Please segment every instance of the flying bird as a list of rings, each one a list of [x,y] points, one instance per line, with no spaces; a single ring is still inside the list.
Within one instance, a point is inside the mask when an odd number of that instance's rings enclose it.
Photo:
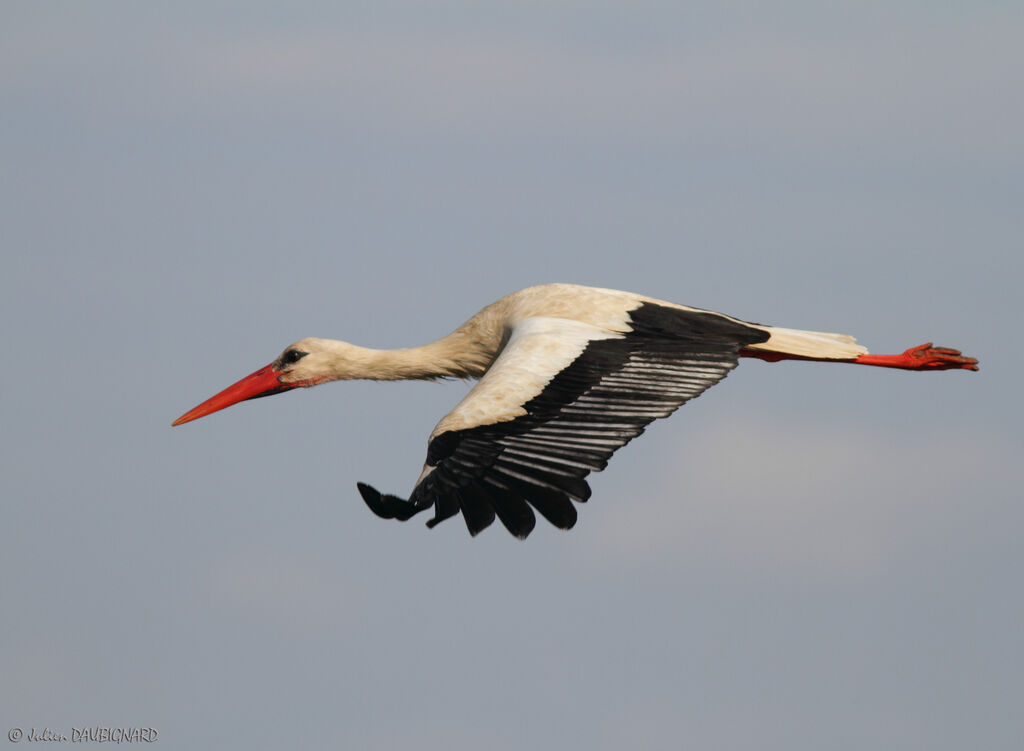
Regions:
[[[337,340],[305,338],[287,347],[278,358],[179,417],[172,425],[189,422],[242,401],[336,380],[365,379],[383,380],[465,378],[480,379],[469,392],[437,425],[429,438],[425,465],[407,501],[357,482],[360,495],[376,515],[403,521],[433,506],[428,528],[461,512],[470,533],[475,535],[498,519],[514,536],[524,538],[535,528],[535,510],[557,528],[570,529],[578,519],[575,504],[589,499],[588,473],[603,470],[612,454],[638,435],[655,419],[669,416],[680,406],[722,380],[746,356],[768,361],[793,360],[841,362],[918,371],[956,369],[978,370],[978,361],[955,350],[923,344],[896,355],[871,355],[849,335],[789,329],[750,323],[722,314],[619,291],[564,284],[548,284],[524,289],[490,304],[449,335],[423,346],[393,350],[368,349]]]

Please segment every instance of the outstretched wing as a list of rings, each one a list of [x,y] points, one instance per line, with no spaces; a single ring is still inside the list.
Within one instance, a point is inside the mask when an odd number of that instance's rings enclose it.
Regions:
[[[655,419],[666,416],[725,377],[737,365],[739,348],[767,340],[767,331],[716,314],[645,303],[629,313],[629,331],[614,332],[561,318],[530,318],[516,326],[502,352],[478,384],[439,425],[430,439],[425,469],[407,502],[359,483],[363,498],[377,515],[404,520],[432,505],[436,512],[428,527],[462,512],[470,532],[475,535],[498,518],[513,535],[524,539],[535,526],[534,509],[557,527],[569,530],[578,518],[573,501],[584,502],[591,496],[586,476],[605,467],[613,452],[640,434]]]

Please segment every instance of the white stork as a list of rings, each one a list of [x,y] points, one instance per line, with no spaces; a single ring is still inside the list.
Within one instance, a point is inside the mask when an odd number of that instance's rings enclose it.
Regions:
[[[550,283],[513,293],[484,308],[452,333],[425,346],[394,350],[368,349],[332,339],[306,338],[291,345],[274,361],[182,415],[172,425],[183,424],[245,400],[335,380],[476,378],[480,381],[430,433],[425,466],[408,500],[383,494],[363,483],[356,484],[366,504],[381,517],[405,520],[433,505],[430,527],[461,512],[473,536],[498,518],[513,535],[524,539],[535,526],[534,508],[557,528],[570,529],[578,518],[573,501],[586,502],[591,492],[585,478],[590,472],[603,470],[613,452],[637,436],[656,418],[663,418],[725,377],[744,356],[773,362],[785,359],[843,362],[912,370],[978,369],[977,360],[952,349],[921,345],[898,355],[871,355],[849,335],[796,330],[753,324],[724,315],[620,291]]]

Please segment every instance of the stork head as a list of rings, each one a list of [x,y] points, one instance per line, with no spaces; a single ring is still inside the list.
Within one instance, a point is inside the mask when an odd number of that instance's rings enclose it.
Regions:
[[[276,360],[235,383],[184,414],[171,424],[175,426],[203,417],[242,401],[267,396],[300,387],[312,386],[338,377],[333,366],[337,356],[326,340],[307,338],[288,346]]]

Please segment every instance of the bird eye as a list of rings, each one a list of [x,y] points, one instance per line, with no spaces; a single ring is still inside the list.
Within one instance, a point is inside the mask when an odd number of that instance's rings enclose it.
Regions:
[[[289,349],[281,356],[280,361],[282,365],[288,365],[293,364],[309,353],[298,351],[300,350]]]

